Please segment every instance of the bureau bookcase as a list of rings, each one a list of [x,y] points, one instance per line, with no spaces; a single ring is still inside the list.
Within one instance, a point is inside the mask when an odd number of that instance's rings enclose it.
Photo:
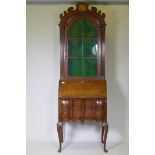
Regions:
[[[107,89],[105,75],[105,27],[106,25],[104,19],[106,15],[92,6],[89,10],[89,5],[81,2],[76,4],[76,8],[72,7],[68,8],[68,10],[63,12],[65,13],[60,15],[60,25],[59,23],[60,31],[60,77],[58,89],[58,120],[57,127],[59,142],[59,148],[58,152],[61,152],[63,140],[63,126],[65,122],[78,121],[84,122],[85,121],[93,121],[102,122],[101,142],[104,143],[104,151],[107,152],[106,146],[106,142],[108,130],[107,115]]]

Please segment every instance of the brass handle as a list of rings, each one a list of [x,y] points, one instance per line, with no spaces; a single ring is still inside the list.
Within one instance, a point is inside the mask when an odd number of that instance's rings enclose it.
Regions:
[[[97,104],[101,105],[102,103],[102,101],[96,101]]]
[[[64,80],[63,82],[62,80],[61,84],[65,84]]]
[[[62,100],[62,102],[64,105],[70,103],[68,101]]]

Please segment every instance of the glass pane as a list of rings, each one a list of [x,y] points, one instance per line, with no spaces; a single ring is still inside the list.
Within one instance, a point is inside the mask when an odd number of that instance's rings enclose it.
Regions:
[[[75,58],[73,59],[68,59],[68,75],[71,76],[82,76],[82,59]]]
[[[82,40],[72,39],[73,40],[68,40],[68,56],[71,57],[78,57],[82,56]]]
[[[97,55],[97,44],[96,39],[84,39],[83,42],[83,56],[86,57],[96,57]]]
[[[96,31],[96,27],[90,22],[88,20],[84,20],[83,23],[84,26],[83,31],[83,37],[94,37],[94,39],[97,35]]]
[[[97,34],[96,27],[88,20],[84,19],[80,19],[76,21],[69,27],[68,34],[69,39],[68,40],[68,75],[71,76],[97,76],[97,58],[96,60],[97,54],[97,38],[96,40]],[[91,58],[85,58],[87,57],[89,57]],[[90,57],[94,57],[95,58],[92,58]]]
[[[78,38],[83,37],[95,37],[97,36],[96,27],[88,20],[84,19],[80,19],[76,21],[70,26],[68,33],[68,37],[73,38],[80,37]]]
[[[83,72],[83,76],[96,76],[97,74],[97,60],[95,59],[83,59],[83,69],[84,67]]]

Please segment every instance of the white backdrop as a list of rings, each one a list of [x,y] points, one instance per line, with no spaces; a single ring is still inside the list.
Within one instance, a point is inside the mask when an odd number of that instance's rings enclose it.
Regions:
[[[59,14],[61,13],[69,7],[69,5],[27,5],[27,106],[27,117],[27,141],[38,142],[57,142],[58,140],[56,127],[57,119],[57,95],[59,75],[60,57],[59,25]],[[95,5],[99,9],[106,13],[106,21],[107,25],[106,32],[106,76],[108,88],[108,111],[109,133],[107,142],[109,143],[113,142],[120,143],[128,140],[128,75],[129,70],[128,66],[128,5]],[[79,123],[65,124],[65,142],[84,141],[95,142],[100,141],[101,132],[99,125],[96,125],[87,123],[83,125]]]

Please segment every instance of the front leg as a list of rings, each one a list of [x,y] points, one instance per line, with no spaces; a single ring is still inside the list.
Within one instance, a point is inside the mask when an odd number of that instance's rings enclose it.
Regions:
[[[62,122],[58,122],[57,125],[57,129],[59,141],[59,148],[58,152],[61,152],[61,145],[63,141],[63,123]]]
[[[106,143],[108,131],[108,123],[106,122],[104,122],[102,126],[102,137],[103,135],[102,139],[103,143],[104,142],[104,152],[108,152],[106,148]],[[104,137],[104,141],[103,140],[103,136]]]
[[[104,133],[104,128],[102,124],[102,131],[101,138],[101,142],[104,143],[103,137]]]

